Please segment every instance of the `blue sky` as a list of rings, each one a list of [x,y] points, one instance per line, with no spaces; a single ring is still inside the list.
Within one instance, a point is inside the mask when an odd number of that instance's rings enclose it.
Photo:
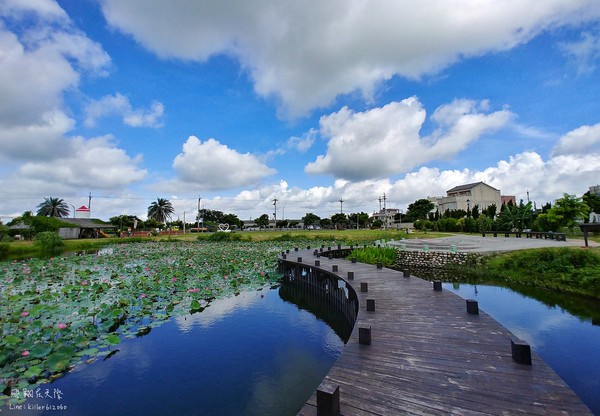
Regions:
[[[340,1],[302,3],[287,1],[83,0],[79,1],[0,0],[0,219],[5,221],[37,206],[46,196],[59,197],[74,206],[86,205],[91,192],[93,216],[105,219],[122,213],[145,217],[147,206],[158,197],[170,198],[179,216],[194,217],[200,196],[203,207],[237,214],[242,220],[273,212],[272,199],[278,198],[278,218],[299,218],[309,211],[326,218],[339,211],[342,198],[344,212],[378,211],[378,198],[386,193],[388,207],[405,209],[409,203],[424,197],[445,195],[446,190],[464,183],[483,181],[507,194],[544,204],[567,193],[581,195],[600,181],[600,4],[596,0],[502,1],[432,1],[426,7],[419,1]]]

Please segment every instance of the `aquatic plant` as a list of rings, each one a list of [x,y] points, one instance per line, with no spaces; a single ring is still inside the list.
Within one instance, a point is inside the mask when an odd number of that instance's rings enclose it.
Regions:
[[[269,243],[150,242],[146,243],[117,245],[97,255],[64,257],[0,263],[0,393],[0,405],[9,399],[13,390],[27,388],[49,381],[71,368],[99,357],[108,357],[115,353],[114,347],[125,339],[148,334],[151,328],[160,325],[173,316],[199,312],[206,308],[213,299],[232,296],[246,290],[253,290],[276,284],[279,277],[275,271],[277,254],[282,248]]]

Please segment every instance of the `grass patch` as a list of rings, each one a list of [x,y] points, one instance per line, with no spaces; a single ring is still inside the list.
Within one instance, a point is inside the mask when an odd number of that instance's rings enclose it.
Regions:
[[[369,244],[376,240],[394,240],[418,238],[437,238],[452,235],[447,233],[425,232],[418,231],[407,234],[403,231],[391,230],[304,230],[283,231],[250,231],[226,233],[219,232],[213,233],[192,233],[176,235],[145,237],[82,239],[64,240],[64,251],[73,252],[99,250],[109,245],[157,241],[163,242],[184,241],[209,241],[216,242],[223,241],[258,242],[292,242],[312,244],[316,241],[330,241],[336,244],[351,245]],[[19,259],[44,255],[40,249],[34,245],[32,241],[15,241],[8,243],[8,248],[3,248],[0,252],[0,260],[11,259]]]
[[[597,250],[566,248],[542,248],[516,251],[486,258],[480,268],[480,272],[493,279],[498,279],[526,286],[533,286],[548,289],[559,292],[570,293],[600,298],[600,254]]]
[[[396,248],[390,247],[367,247],[359,249],[353,250],[349,257],[350,258],[355,258],[359,262],[369,264],[375,264],[380,263],[386,267],[390,267],[395,266],[397,258],[397,252]]]

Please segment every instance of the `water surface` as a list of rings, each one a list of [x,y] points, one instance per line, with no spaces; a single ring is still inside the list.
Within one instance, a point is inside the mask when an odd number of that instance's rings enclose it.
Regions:
[[[56,405],[67,406],[66,410],[44,410],[8,411],[7,414],[32,415],[149,415],[295,415],[325,376],[342,350],[344,343],[328,325],[309,312],[281,299],[277,289],[243,293],[236,297],[212,302],[203,312],[176,318],[152,331],[146,336],[126,341],[116,346],[118,352],[107,360],[81,366],[53,383],[41,386],[42,392],[48,387],[51,393],[58,389],[62,392],[62,399],[28,399],[25,404]]]
[[[466,299],[472,298],[478,301],[480,309],[486,312],[521,339],[527,341],[535,352],[559,375],[596,415],[600,415],[600,326],[593,324],[593,318],[575,316],[558,306],[551,306],[507,288],[495,286],[445,283],[443,287]]]

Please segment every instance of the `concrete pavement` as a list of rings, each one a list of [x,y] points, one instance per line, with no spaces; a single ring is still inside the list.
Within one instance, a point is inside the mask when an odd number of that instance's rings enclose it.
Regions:
[[[422,250],[426,246],[432,251],[440,251],[475,252],[484,252],[489,253],[511,251],[531,248],[554,247],[584,247],[584,241],[579,239],[571,239],[567,238],[567,241],[559,241],[547,239],[524,238],[526,237],[516,238],[514,235],[509,237],[500,236],[494,237],[489,234],[484,237],[480,235],[465,235],[461,234],[447,237],[426,239],[428,238],[399,240],[388,243],[399,246],[403,245],[406,250]],[[600,244],[593,241],[589,241],[589,247],[598,247]]]

